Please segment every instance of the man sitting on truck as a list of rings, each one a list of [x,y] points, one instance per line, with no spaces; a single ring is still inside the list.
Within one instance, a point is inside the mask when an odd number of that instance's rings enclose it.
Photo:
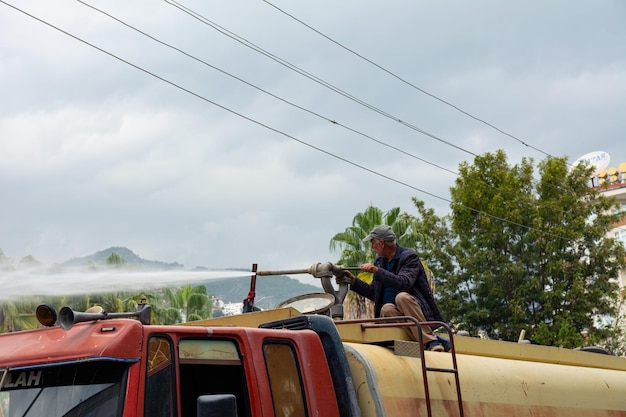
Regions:
[[[416,252],[397,244],[395,234],[389,225],[377,225],[362,241],[371,242],[371,246],[377,256],[374,263],[366,263],[360,266],[360,271],[372,273],[373,277],[371,285],[365,282],[346,271],[346,276],[350,278],[351,290],[374,301],[375,317],[412,316],[419,322],[432,321],[443,321],[443,316],[435,300],[427,280],[423,266]],[[433,351],[448,351],[450,347],[448,340],[434,334],[430,326],[424,326],[422,340],[426,349]],[[407,328],[411,336],[415,341],[419,341],[418,330],[412,326]]]

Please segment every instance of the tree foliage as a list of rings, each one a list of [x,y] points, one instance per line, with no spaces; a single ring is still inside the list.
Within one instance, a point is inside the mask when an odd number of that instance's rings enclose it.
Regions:
[[[175,290],[168,288],[164,289],[165,297],[169,304],[169,308],[166,312],[166,320],[175,319],[172,323],[178,323],[209,318],[211,317],[212,307],[212,303],[210,298],[204,285],[198,285],[193,287],[188,284]]]
[[[201,285],[196,286],[186,285],[179,288],[165,288],[152,292],[115,292],[96,294],[44,297],[24,297],[9,301],[0,301],[0,333],[34,329],[42,326],[37,321],[34,313],[38,304],[47,303],[58,311],[66,305],[76,312],[83,312],[94,306],[100,306],[108,313],[133,312],[144,297],[151,308],[151,324],[172,324],[195,320],[203,319],[211,317],[212,309],[212,302],[205,286]]]
[[[538,164],[539,181],[532,179],[535,170],[532,159],[523,159],[520,164],[510,166],[503,151],[476,157],[473,164],[461,163],[459,176],[451,191],[451,214],[443,218],[424,208],[422,202],[414,200],[424,230],[430,229],[437,246],[431,249],[426,248],[422,254],[440,279],[440,305],[447,319],[456,325],[472,332],[484,331],[493,337],[516,341],[521,329],[536,343],[573,347],[581,343],[580,331],[587,327],[595,338],[609,337],[608,331],[598,324],[598,319],[616,315],[617,285],[612,280],[625,265],[623,247],[613,239],[606,236],[611,227],[615,202],[588,186],[589,171],[580,165],[569,170],[565,158],[550,157]]]
[[[112,252],[106,259],[106,263],[107,265],[116,266],[120,266],[126,263],[126,260],[116,252]]]

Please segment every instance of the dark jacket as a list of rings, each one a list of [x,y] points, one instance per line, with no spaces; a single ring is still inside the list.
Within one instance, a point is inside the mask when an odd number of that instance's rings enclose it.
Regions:
[[[415,297],[418,301],[425,317],[429,321],[444,321],[442,314],[435,300],[431,290],[422,264],[416,252],[408,248],[397,245],[396,253],[391,261],[378,255],[373,264],[378,267],[378,271],[374,274],[372,283],[368,284],[357,278],[351,288],[357,293],[374,301],[375,316],[379,318],[383,302],[383,286],[393,287],[401,292],[407,292]],[[389,263],[395,263],[391,271],[385,270]]]

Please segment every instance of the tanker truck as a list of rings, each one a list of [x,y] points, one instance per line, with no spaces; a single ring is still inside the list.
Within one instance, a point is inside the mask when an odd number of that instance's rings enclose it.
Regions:
[[[341,267],[316,264],[307,270],[322,279],[325,292],[305,295],[283,302],[275,309],[172,325],[150,325],[150,305],[142,304],[130,313],[76,312],[67,306],[58,311],[44,303],[37,308],[37,317],[43,328],[0,335],[0,417],[139,417],[277,417],[530,416],[626,416],[626,359],[599,353],[454,335],[445,323],[418,323],[412,318],[341,320],[341,302],[347,291],[347,284],[337,279],[338,291],[329,279],[341,274]],[[425,351],[421,342],[410,340],[406,327],[439,324],[452,348],[447,352]],[[260,271],[269,276],[277,271]]]

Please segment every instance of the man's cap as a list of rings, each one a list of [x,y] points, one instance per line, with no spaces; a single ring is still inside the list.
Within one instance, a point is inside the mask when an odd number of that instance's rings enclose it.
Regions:
[[[385,241],[396,241],[396,236],[390,226],[386,225],[379,225],[374,227],[372,231],[362,240],[367,243],[373,239]]]

